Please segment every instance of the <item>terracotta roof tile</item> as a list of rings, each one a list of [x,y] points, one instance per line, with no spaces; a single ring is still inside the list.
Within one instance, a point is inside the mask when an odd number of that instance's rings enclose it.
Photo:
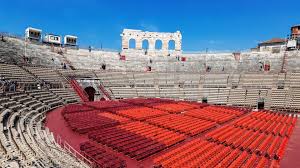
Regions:
[[[259,44],[269,44],[278,43],[282,43],[286,42],[286,39],[277,38],[273,38],[273,39],[266,41],[265,41]]]

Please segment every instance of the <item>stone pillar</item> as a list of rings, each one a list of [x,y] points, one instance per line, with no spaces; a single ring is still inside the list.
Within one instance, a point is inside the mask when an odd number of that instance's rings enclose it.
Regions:
[[[150,38],[149,40],[148,38],[149,46],[149,50],[155,50],[155,44],[156,40],[152,38]]]
[[[122,49],[128,49],[129,47],[129,39],[127,37],[123,36],[122,37]]]
[[[181,40],[176,40],[175,43],[175,50],[177,51],[181,51],[181,46],[182,48],[181,44]]]
[[[162,50],[168,50],[168,47],[169,39],[163,39],[162,42]]]
[[[136,49],[141,50],[142,48],[142,39],[140,38],[135,39],[136,41]]]

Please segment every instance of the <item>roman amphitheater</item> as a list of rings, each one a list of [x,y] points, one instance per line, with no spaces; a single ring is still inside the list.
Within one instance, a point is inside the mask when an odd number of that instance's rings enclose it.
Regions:
[[[278,41],[271,40],[250,51],[229,53],[191,52],[182,51],[182,35],[180,31],[168,33],[126,29],[120,34],[122,42],[120,51],[90,48],[81,48],[76,45],[77,36],[65,36],[65,42],[51,35],[41,42],[41,30],[28,27],[25,37],[19,37],[6,33],[1,33],[0,50],[0,122],[0,167],[6,168],[31,167],[48,168],[107,167],[154,168],[171,167],[203,167],[208,168],[223,167],[257,167],[266,168],[289,167],[300,167],[298,156],[300,149],[300,124],[298,120],[300,105],[300,53],[297,48],[289,49],[290,41],[284,46],[272,48],[273,42],[277,45]]]

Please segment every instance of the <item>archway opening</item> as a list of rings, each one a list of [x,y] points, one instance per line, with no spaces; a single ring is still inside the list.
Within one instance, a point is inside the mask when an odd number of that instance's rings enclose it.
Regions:
[[[87,93],[89,101],[94,101],[95,95],[96,90],[92,87],[90,86],[88,87],[87,87],[83,90]]]
[[[265,105],[265,101],[264,98],[258,98],[257,106],[258,110],[263,110]]]
[[[142,41],[142,49],[147,50],[149,49],[149,41],[145,39],[145,40]]]
[[[136,40],[134,39],[130,39],[129,42],[129,48],[131,49],[135,49],[136,47]]]
[[[155,45],[155,49],[157,50],[161,50],[162,48],[162,41],[160,40],[156,40]]]
[[[175,50],[175,41],[174,40],[170,40],[168,43],[168,50]]]
[[[208,103],[208,98],[206,97],[202,97],[202,103]]]

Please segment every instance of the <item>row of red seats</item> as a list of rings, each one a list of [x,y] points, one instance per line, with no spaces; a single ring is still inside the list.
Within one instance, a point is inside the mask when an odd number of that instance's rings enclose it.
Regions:
[[[103,113],[99,113],[98,116],[104,117],[117,121],[121,123],[125,123],[131,120],[129,119],[125,117],[124,117],[114,114],[106,112],[101,112]]]
[[[105,167],[109,168],[114,167],[121,168],[125,168],[126,166],[126,162],[113,154],[114,153],[110,152],[103,148],[98,145],[94,144],[91,142],[87,142],[80,144],[80,149],[82,154],[91,161],[94,163],[93,167],[101,168]]]
[[[152,103],[164,102],[168,103],[166,102],[173,102],[173,100],[166,99],[152,98],[137,98],[133,99],[125,99],[120,101],[128,103],[130,104],[143,105],[151,104]]]
[[[161,127],[169,129],[192,136],[199,134],[212,128],[216,126],[216,123],[214,122],[209,121],[195,118],[183,115],[173,114],[168,114],[170,115],[166,115],[159,117],[153,118],[146,120],[148,122]]]
[[[153,109],[146,107],[137,107],[139,108],[134,108],[123,110],[117,111],[117,114],[128,117],[133,119],[140,120],[144,120],[150,118],[151,118],[159,116],[165,115],[169,114],[167,112],[155,109]]]
[[[100,112],[95,110],[93,111],[89,111],[78,113],[64,114],[64,118],[72,129],[77,132],[83,134],[81,133],[85,133],[102,128],[113,126],[130,121],[130,119],[113,114],[105,112]]]
[[[89,138],[101,144],[106,145],[135,159],[140,160],[160,151],[185,139],[185,136],[180,134],[150,125],[139,122],[133,122],[126,124],[117,126],[98,130],[90,133]]]
[[[98,136],[93,136],[91,137],[93,140],[103,144],[105,144],[110,147],[129,156],[129,157],[134,158],[138,160],[144,159],[144,158],[165,148],[165,145],[161,144],[150,139],[145,138],[145,137],[134,134],[126,133],[128,134],[122,134],[117,137],[107,138],[104,139]]]
[[[185,102],[187,101],[179,102],[181,101],[177,102],[177,104],[181,105],[190,106],[191,107],[200,109],[205,107],[209,106],[209,105],[205,103],[191,102]]]
[[[153,108],[155,108],[161,110],[167,111],[171,113],[179,113],[189,110],[196,108],[187,104],[186,105],[182,104],[172,103],[168,103],[166,104],[162,104],[153,106]]]
[[[118,111],[127,110],[138,108],[142,107],[143,106],[133,105],[129,105],[125,106],[121,106],[115,107],[106,108],[105,111],[108,111],[113,113],[117,113]]]
[[[224,123],[233,119],[238,116],[235,114],[222,113],[222,111],[212,110],[205,108],[201,109],[196,109],[190,110],[183,114],[194,117],[207,120],[216,122],[220,124]]]
[[[279,167],[279,162],[271,160],[263,156],[260,156],[255,154],[251,154],[245,151],[242,151],[238,149],[234,149],[228,146],[224,146],[224,145],[211,142],[199,139],[195,139],[187,143],[164,154],[159,156],[154,159],[154,167],[168,167],[177,168],[188,167],[216,167],[221,168],[228,167],[232,168],[243,167],[247,168],[252,167]]]
[[[275,112],[270,112],[272,111],[263,110],[265,111],[254,112],[249,116],[252,118],[253,118],[266,121],[271,121],[284,123],[290,125],[295,125],[297,120],[297,116]]]
[[[79,96],[83,102],[87,102],[89,101],[88,96],[86,93],[81,87],[76,80],[71,80],[70,82],[73,88]]]
[[[164,162],[171,162],[174,161],[170,158],[172,158],[178,154],[179,153],[185,151],[191,150],[195,150],[197,149],[195,145],[197,144],[201,145],[200,144],[204,145],[202,144],[207,141],[199,141],[199,139],[195,139],[191,141],[190,141],[187,143],[183,144],[183,145],[172,150],[168,152],[163,155],[161,155],[155,158],[154,161],[155,163],[159,163],[160,164]],[[190,149],[193,148],[195,149]]]
[[[287,142],[288,138],[286,137],[283,138],[279,136],[275,136],[271,134],[268,135],[257,131],[255,132],[252,130],[247,130],[239,128],[237,128],[233,126],[226,126],[213,131],[206,135],[207,139],[210,140],[230,146],[234,148],[238,148],[242,150],[246,150],[255,153],[261,154],[265,154],[272,158],[280,159],[283,155]]]
[[[263,132],[267,134],[271,134],[283,136],[290,136],[294,128],[294,125],[281,122],[278,122],[273,120],[269,120],[269,121],[257,119],[250,116],[246,116],[235,121],[235,122],[232,123],[237,127],[245,128],[255,130],[253,131],[258,131]]]
[[[139,134],[160,142],[168,146],[170,146],[176,143],[185,139],[185,136],[181,134],[177,133],[151,125],[145,123],[139,122],[132,122],[130,123],[118,126],[118,127],[126,130],[129,131]]]
[[[161,105],[166,105],[171,103],[175,103],[173,102],[166,102],[162,101],[164,102],[156,102],[145,104],[143,106],[151,108],[155,108],[153,107]]]
[[[140,105],[148,107],[152,107],[156,105],[167,104],[177,104],[181,105],[188,106],[196,108],[200,108],[208,106],[208,104],[201,103],[195,102],[177,101],[172,100],[168,99],[150,98],[137,98],[133,99],[128,99],[122,100],[120,101],[125,102],[129,104]]]
[[[203,108],[209,111],[216,111],[220,113],[227,114],[232,114],[238,116],[239,116],[247,112],[249,112],[249,109],[245,109],[232,107],[224,106],[210,106]]]
[[[63,110],[63,114],[75,113],[87,111],[93,110],[92,108],[85,106],[81,104],[72,104],[65,106]]]
[[[109,108],[121,107],[130,106],[130,105],[124,102],[116,101],[98,101],[96,102],[85,102],[84,104],[87,106],[92,107],[92,108],[101,110]]]

